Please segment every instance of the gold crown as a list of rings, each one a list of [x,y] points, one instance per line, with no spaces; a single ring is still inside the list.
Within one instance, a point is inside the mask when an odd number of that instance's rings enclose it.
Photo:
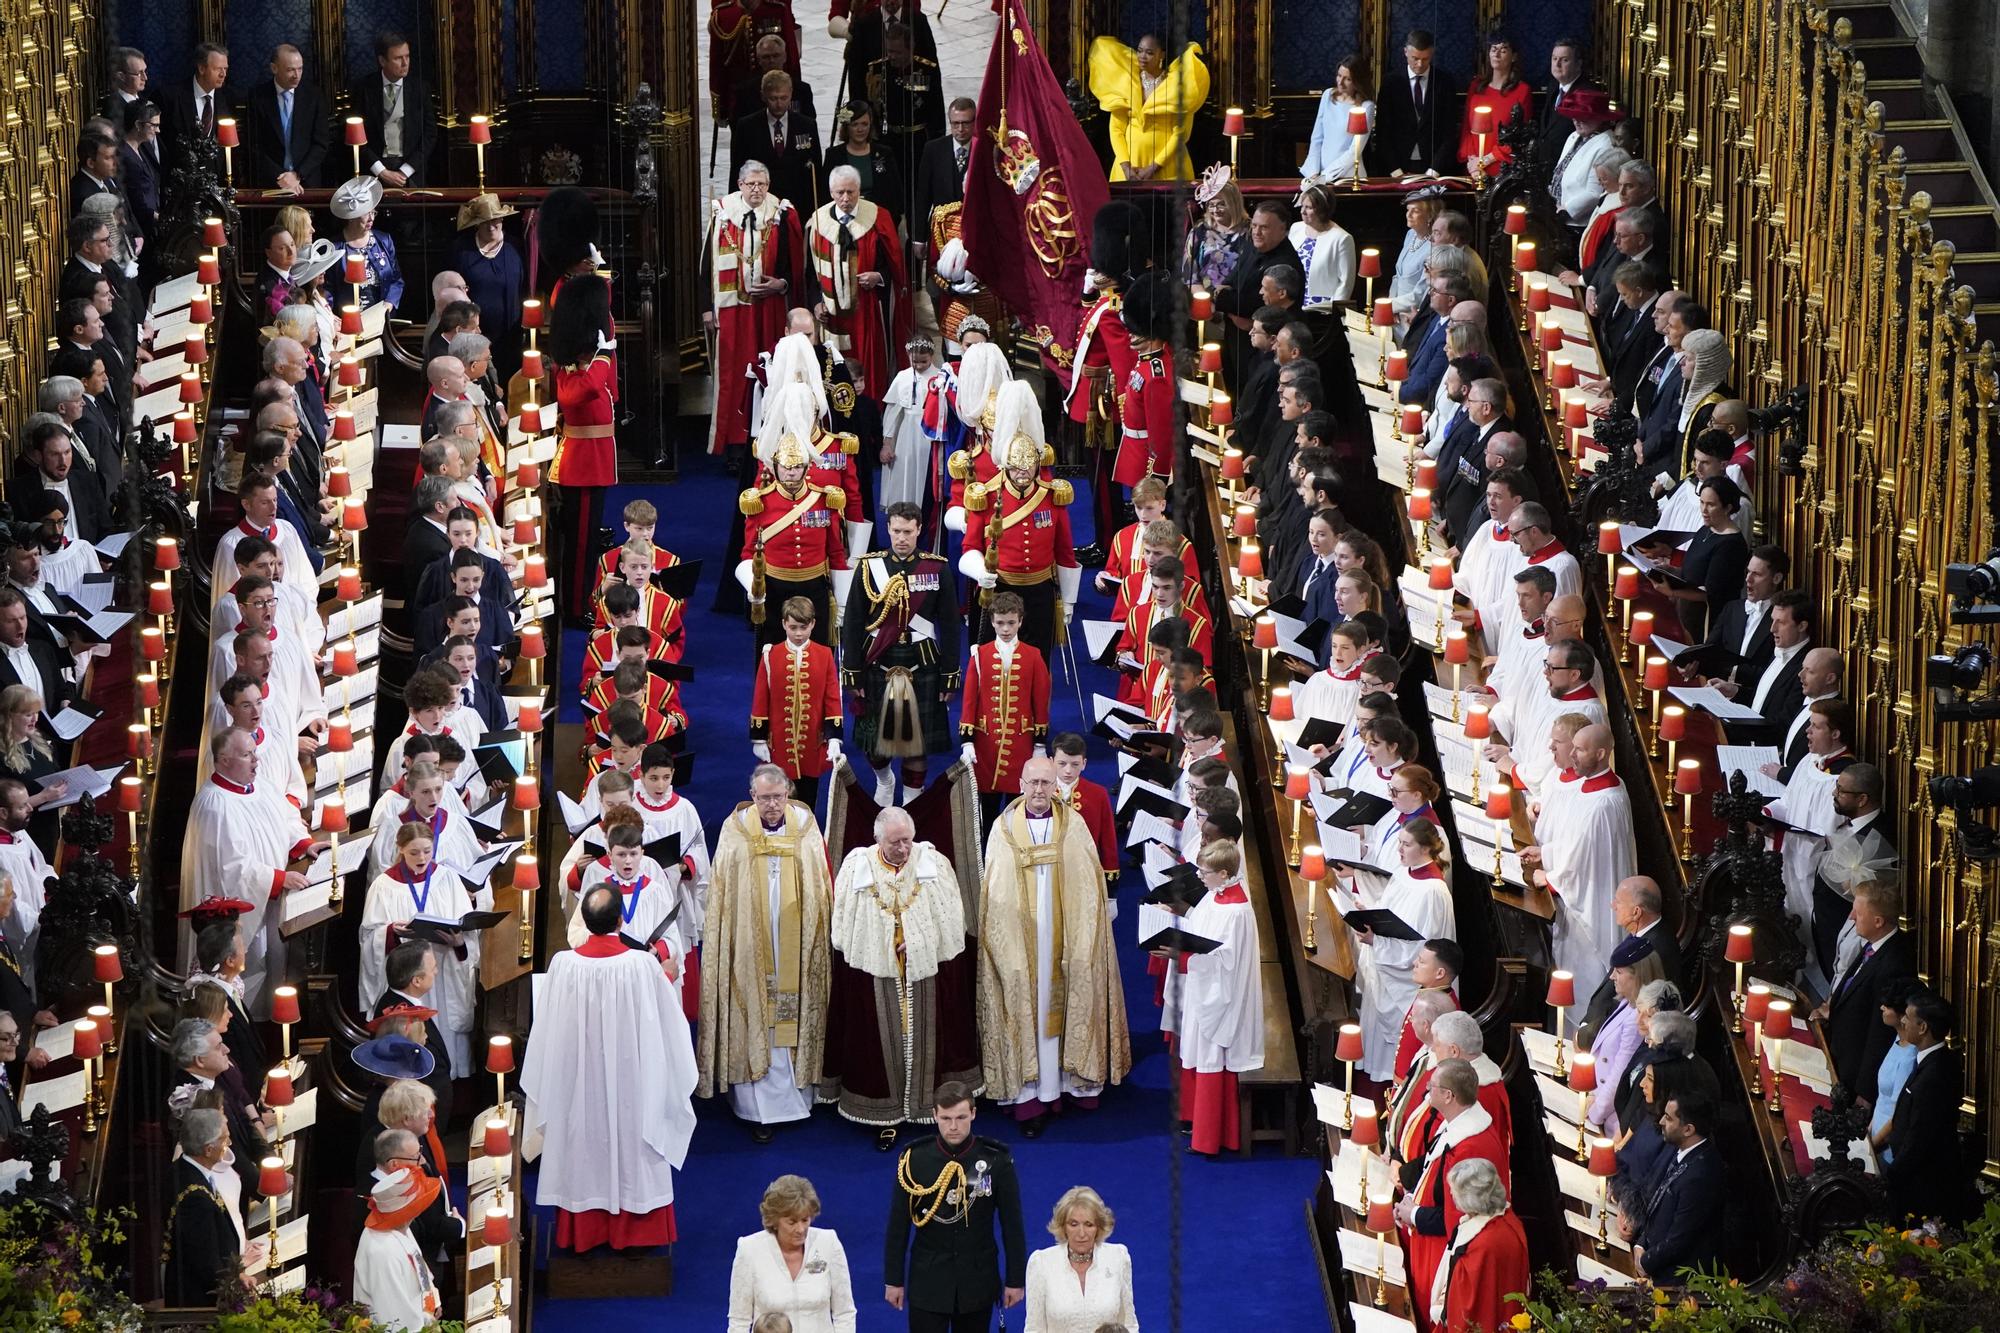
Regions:
[[[994,128],[989,132],[996,146],[995,172],[1017,196],[1024,196],[1032,190],[1041,173],[1042,166],[1031,142],[1025,134],[1009,129],[1003,109]]]

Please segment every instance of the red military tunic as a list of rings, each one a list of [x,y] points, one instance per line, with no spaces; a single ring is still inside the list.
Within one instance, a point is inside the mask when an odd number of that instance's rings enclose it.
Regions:
[[[584,676],[587,680],[591,675],[601,673],[606,663],[615,660],[617,630],[606,627],[593,633],[587,645]],[[646,652],[647,660],[678,661],[681,655],[680,643],[669,644],[660,632],[647,627],[649,637]]]
[[[844,498],[839,511],[847,521],[860,521],[863,513],[861,490],[854,458],[859,448],[858,438],[855,434],[818,431],[813,442],[815,450],[808,465],[807,482],[828,491],[840,490]],[[774,481],[774,474],[768,466],[760,464],[758,477],[759,485]]]
[[[947,472],[951,479],[950,499],[947,507],[964,507],[967,482],[991,486],[1002,470],[989,445],[990,428],[982,428],[967,447],[953,452],[947,459]],[[1054,451],[1051,446],[1043,445],[1040,475],[1044,482],[1053,478]]]
[[[1015,491],[1011,484],[1003,479],[968,496],[964,549],[988,552],[987,568],[1005,584],[1035,584],[1051,579],[1056,565],[1073,568],[1077,566],[1067,508],[1074,494],[1069,482],[1037,480],[1024,495]]]
[[[586,366],[575,368],[555,366],[556,399],[560,414],[558,449],[549,480],[565,486],[610,486],[617,482],[615,427],[616,369],[610,357],[600,351]]]
[[[1125,618],[1125,628],[1118,647],[1119,654],[1129,654],[1141,663],[1141,673],[1136,676],[1121,671],[1118,695],[1121,702],[1144,705],[1148,702],[1156,676],[1169,665],[1169,654],[1161,652],[1149,640],[1155,603],[1148,599],[1133,603]],[[1183,606],[1181,615],[1190,628],[1189,646],[1200,654],[1205,668],[1213,667],[1213,626],[1204,611],[1192,606]]]
[[[805,483],[797,494],[788,493],[774,480],[743,492],[739,502],[746,519],[744,541],[739,559],[754,559],[760,543],[768,577],[782,582],[801,583],[826,576],[830,569],[846,569],[848,564],[840,519],[833,506],[845,505],[844,490]]]
[[[1123,382],[1120,402],[1122,431],[1112,479],[1121,486],[1132,486],[1149,474],[1172,479],[1178,430],[1176,415],[1178,384],[1172,363],[1164,352],[1142,354]]]
[[[1115,290],[1101,292],[1080,323],[1074,363],[1075,369],[1066,400],[1067,413],[1072,420],[1081,423],[1088,420],[1093,396],[1090,384],[1101,376],[1088,373],[1096,369],[1113,386],[1121,390],[1129,377],[1137,358],[1122,320],[1122,296]]]
[[[824,742],[838,737],[843,727],[838,672],[832,651],[824,645],[808,641],[803,652],[794,652],[788,641],[765,645],[754,679],[750,719],[750,739],[769,743],[771,759],[792,778],[817,777],[827,771]]]
[[[1009,663],[995,642],[980,644],[972,651],[965,675],[960,728],[961,738],[974,744],[976,785],[981,792],[1019,792],[1021,771],[1038,741],[1047,735],[1051,692],[1051,677],[1040,651],[1017,639]]]
[[[1080,777],[1065,798],[1083,819],[1098,850],[1107,885],[1113,889],[1120,870],[1120,850],[1113,810],[1107,788],[1087,778]]]
[[[1122,619],[1133,604],[1127,589],[1137,577],[1142,584],[1147,572],[1146,557],[1141,536],[1143,524],[1134,522],[1119,530],[1110,543],[1103,573],[1118,582],[1114,595],[1113,619]],[[1199,572],[1193,547],[1186,537],[1180,537],[1179,548],[1189,585],[1199,591]]]

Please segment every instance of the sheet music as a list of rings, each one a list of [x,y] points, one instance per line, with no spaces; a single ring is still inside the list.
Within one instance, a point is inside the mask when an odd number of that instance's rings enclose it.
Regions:
[[[68,595],[86,610],[94,615],[106,611],[111,605],[115,592],[115,581],[109,573],[85,574],[70,590]],[[106,559],[116,558],[101,546],[96,549],[99,556]],[[130,533],[122,533],[109,540],[118,540],[121,546],[129,539]]]
[[[1170,848],[1178,846],[1180,834],[1173,824],[1160,816],[1149,811],[1141,810],[1135,813],[1125,844],[1128,848],[1142,845],[1150,841]]]
[[[567,829],[573,837],[594,821],[579,803],[558,789],[557,794],[559,808]]]
[[[1357,1146],[1351,1140],[1343,1139],[1333,1166],[1327,1173],[1337,1201],[1357,1212],[1363,1212],[1361,1185],[1365,1168],[1369,1185],[1368,1196],[1372,1199],[1389,1198],[1394,1186],[1394,1174],[1386,1158],[1380,1154]]]
[[[1785,795],[1785,783],[1759,772],[1759,766],[1766,763],[1781,764],[1780,753],[1776,746],[1738,745],[1721,745],[1716,748],[1716,758],[1726,784],[1730,775],[1739,771],[1743,774],[1749,791],[1775,798]]]
[[[1093,660],[1101,658],[1123,633],[1124,626],[1120,622],[1105,620],[1080,619],[1086,642],[1088,656]]]
[[[1756,710],[1730,700],[1712,687],[1674,686],[1666,691],[1679,702],[1707,712],[1723,721],[1762,721],[1762,715]]]
[[[1662,635],[1654,633],[1648,651],[1667,658],[1670,662],[1676,657],[1687,650],[1690,645],[1682,643]]]
[[[36,1034],[34,1048],[47,1054],[51,1062],[69,1058],[74,1050],[74,1036],[79,1020],[72,1020],[50,1028],[41,1030]]]
[[[1605,1192],[1605,1182],[1601,1178],[1591,1175],[1586,1166],[1577,1163],[1572,1144],[1569,1150],[1552,1152],[1552,1158],[1559,1188],[1564,1195],[1584,1202],[1594,1207],[1601,1201]]]
[[[287,924],[329,906],[333,881],[330,877],[323,881],[300,890],[291,891],[282,895],[282,923]],[[368,842],[366,836],[354,839],[365,848]]]
[[[372,628],[381,623],[385,594],[377,593],[330,612],[326,617],[325,640],[331,643]]]
[[[1373,1278],[1380,1272],[1385,1283],[1393,1287],[1406,1287],[1408,1281],[1400,1245],[1374,1233],[1343,1229],[1338,1233],[1342,1265],[1351,1274]]]
[[[1801,1119],[1795,1122],[1797,1132],[1807,1147],[1808,1155],[1811,1160],[1829,1162],[1833,1160],[1832,1144],[1813,1133],[1810,1121]],[[1879,1175],[1878,1158],[1864,1135],[1843,1146],[1845,1152],[1851,1156],[1857,1153],[1861,1157],[1865,1174]]]
[[[1577,1126],[1583,1113],[1580,1104],[1581,1094],[1551,1076],[1537,1071],[1535,1075],[1536,1086],[1545,1108],[1562,1119],[1570,1126],[1572,1133]]]
[[[288,1139],[316,1124],[318,1087],[298,1091],[293,1105],[282,1109],[282,1123],[278,1127],[279,1136]]]
[[[1416,1327],[1412,1320],[1375,1307],[1367,1302],[1349,1301],[1348,1307],[1354,1322],[1355,1333],[1403,1333]]]
[[[1342,1088],[1324,1084],[1313,1084],[1311,1090],[1317,1117],[1321,1123],[1339,1128],[1347,1125],[1346,1112],[1346,1094]],[[1372,1099],[1356,1096],[1353,1100],[1353,1113],[1357,1118],[1375,1110]]]
[[[85,796],[98,797],[109,792],[118,776],[124,771],[124,764],[109,768],[94,768],[87,765],[71,768],[39,779],[39,785],[44,789],[60,781],[67,786],[63,796],[44,803],[42,809],[57,809],[76,803]]]
[[[53,1115],[81,1105],[87,1088],[87,1071],[80,1068],[62,1076],[30,1082],[21,1092],[20,1114],[24,1120],[29,1119],[38,1107],[46,1106]]]
[[[1766,1060],[1774,1070],[1780,1068],[1779,1059],[1774,1057],[1774,1049],[1782,1046],[1782,1074],[1794,1078],[1824,1094],[1831,1094],[1834,1080],[1825,1052],[1819,1048],[1805,1044],[1791,1038],[1776,1038],[1760,1033],[1760,1040]]]
[[[84,711],[73,705],[66,705],[61,712],[48,720],[51,730],[63,741],[73,741],[84,733],[99,718],[99,714]]]
[[[1556,1069],[1555,1057],[1558,1039],[1555,1035],[1537,1028],[1520,1027],[1516,1030],[1525,1054],[1536,1073],[1547,1073],[1552,1079]],[[1565,1041],[1564,1048],[1566,1060],[1569,1048]]]

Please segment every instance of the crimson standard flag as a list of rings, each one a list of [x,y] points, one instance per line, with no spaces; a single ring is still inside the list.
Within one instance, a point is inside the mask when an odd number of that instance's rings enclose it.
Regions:
[[[1006,0],[985,75],[964,195],[963,236],[969,267],[1009,307],[1067,387],[1073,367],[1092,219],[1108,199],[1108,188],[1099,163],[1035,37],[1021,0]]]

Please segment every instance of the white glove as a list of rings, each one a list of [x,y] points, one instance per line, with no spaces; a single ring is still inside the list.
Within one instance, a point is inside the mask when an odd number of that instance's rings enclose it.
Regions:
[[[998,583],[997,575],[988,571],[983,552],[975,549],[963,552],[958,563],[960,571],[986,589],[994,588]]]
[[[830,17],[828,25],[828,34],[836,40],[846,41],[849,35],[850,29],[848,20],[844,17]]]
[[[969,768],[976,767],[976,752],[974,744],[970,742],[964,742],[961,747],[961,760]]]
[[[754,583],[753,568],[753,562],[749,560],[741,560],[735,568],[735,578],[747,593],[751,592]]]
[[[1063,619],[1065,624],[1070,623],[1074,618],[1076,610],[1076,604],[1072,601],[1065,600],[1062,604]]]
[[[838,767],[843,760],[842,742],[836,738],[826,741],[825,754],[829,766]]]
[[[962,534],[965,530],[965,509],[961,506],[954,506],[947,509],[944,522],[947,529]]]
[[[757,741],[752,744],[753,755],[760,762],[766,763],[771,762],[771,751],[768,742],[762,741]]]
[[[955,237],[938,252],[935,270],[940,277],[948,283],[955,283],[965,276],[967,269],[967,256],[962,241]]]

